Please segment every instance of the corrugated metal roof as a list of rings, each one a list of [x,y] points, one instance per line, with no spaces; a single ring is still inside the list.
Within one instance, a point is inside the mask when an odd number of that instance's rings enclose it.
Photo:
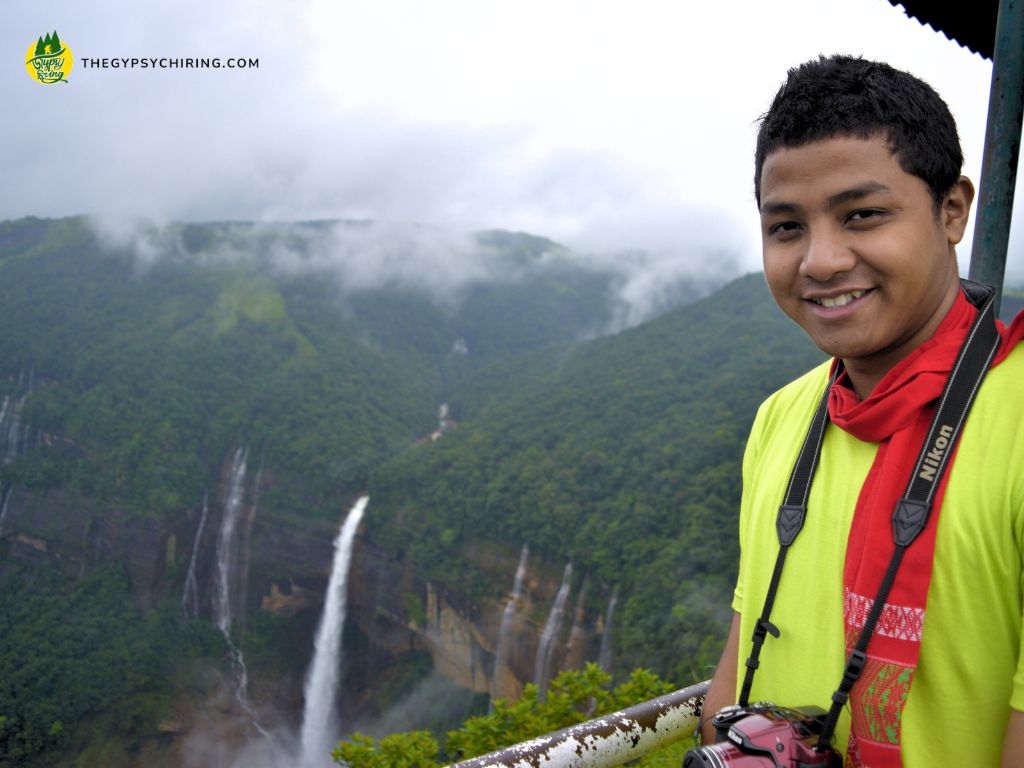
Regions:
[[[978,0],[970,4],[937,2],[933,0],[889,0],[891,5],[903,8],[907,15],[943,33],[947,38],[955,41],[962,46],[991,60],[993,53],[998,7],[998,0]]]

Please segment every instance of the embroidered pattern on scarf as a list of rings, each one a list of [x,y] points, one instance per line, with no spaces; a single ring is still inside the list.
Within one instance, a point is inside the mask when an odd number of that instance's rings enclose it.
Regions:
[[[848,539],[844,571],[844,623],[847,655],[856,643],[894,549],[891,513],[906,487],[949,372],[977,312],[961,291],[934,336],[893,367],[865,400],[859,401],[844,372],[829,391],[829,412],[832,423],[861,440],[880,443],[875,458],[859,494]],[[866,665],[849,698],[852,715],[851,733],[845,763],[848,768],[899,768],[902,713],[913,682],[922,640],[938,520],[948,473],[936,491],[926,528],[908,549],[868,649]],[[1007,329],[997,323],[1003,342],[992,364],[997,365],[1024,335],[1024,312]]]

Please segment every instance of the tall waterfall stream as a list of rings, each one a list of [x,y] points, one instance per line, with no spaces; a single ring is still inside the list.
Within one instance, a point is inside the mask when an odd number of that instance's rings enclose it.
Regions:
[[[347,585],[355,536],[369,500],[366,495],[358,499],[348,514],[335,540],[335,552],[322,615],[316,635],[314,656],[307,674],[304,691],[305,704],[300,742],[300,768],[323,768],[333,765],[330,754],[338,735],[335,731],[336,694],[340,676],[342,656],[342,635],[346,613]]]
[[[562,582],[544,627],[536,652],[534,681],[538,687],[540,695],[543,696],[546,691],[550,676],[556,642],[562,628],[565,609],[571,586],[572,572],[572,567],[571,563],[565,566]]]

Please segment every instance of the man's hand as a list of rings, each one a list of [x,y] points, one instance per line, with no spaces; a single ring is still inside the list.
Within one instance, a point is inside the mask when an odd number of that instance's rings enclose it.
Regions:
[[[702,742],[707,745],[715,742],[715,730],[711,723],[713,717],[722,707],[735,703],[741,615],[734,612],[726,644],[708,690],[701,716],[702,725],[701,730]],[[1007,764],[1015,768],[1019,767],[1015,764]]]
[[[1011,710],[1000,764],[1001,768],[1024,768],[1024,712]]]

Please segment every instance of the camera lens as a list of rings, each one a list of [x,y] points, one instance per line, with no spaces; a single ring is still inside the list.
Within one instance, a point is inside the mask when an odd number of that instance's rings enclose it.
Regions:
[[[683,768],[722,768],[724,765],[721,758],[713,748],[706,747],[690,749],[684,756]]]

